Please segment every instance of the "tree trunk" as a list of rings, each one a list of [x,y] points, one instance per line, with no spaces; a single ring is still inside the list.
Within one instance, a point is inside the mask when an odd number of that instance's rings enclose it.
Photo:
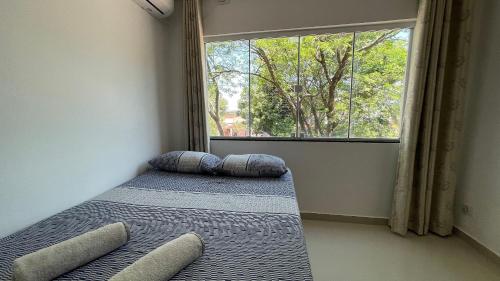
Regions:
[[[209,110],[209,114],[212,119],[213,119],[216,124],[216,126],[220,136],[224,136],[224,133],[223,128],[220,121],[220,117],[215,114],[214,112],[210,111]]]

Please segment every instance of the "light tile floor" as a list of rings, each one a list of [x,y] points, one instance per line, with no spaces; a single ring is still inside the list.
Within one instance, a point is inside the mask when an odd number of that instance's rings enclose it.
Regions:
[[[387,226],[357,224],[308,220],[304,220],[305,236],[313,273],[314,281],[480,281],[493,281],[500,280],[500,266],[458,237],[443,238],[433,235],[419,237],[411,233],[404,238],[390,232]]]

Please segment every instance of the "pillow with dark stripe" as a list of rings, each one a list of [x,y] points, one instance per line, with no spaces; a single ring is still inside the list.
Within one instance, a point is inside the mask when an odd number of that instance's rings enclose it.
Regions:
[[[217,172],[221,174],[233,176],[248,177],[279,177],[287,172],[287,168],[283,159],[275,156],[263,154],[246,154],[244,155],[227,155],[218,166]]]
[[[171,172],[191,173],[206,174],[215,174],[216,169],[221,160],[219,157],[205,152],[185,151],[173,151],[161,155],[149,161],[148,163],[155,168],[158,169]]]

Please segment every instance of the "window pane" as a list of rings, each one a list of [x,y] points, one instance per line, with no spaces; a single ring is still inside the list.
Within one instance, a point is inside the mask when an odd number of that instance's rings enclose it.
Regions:
[[[301,132],[310,137],[348,137],[349,105],[351,82],[352,58],[352,47],[353,33],[343,33],[331,35],[320,35],[306,36],[301,38],[301,74],[300,81],[304,91],[300,94],[301,98]]]
[[[207,43],[206,45],[208,92],[209,96],[208,103],[210,136],[248,136],[249,131],[248,124],[248,108],[244,104],[248,99],[248,79],[249,57],[249,50],[248,41],[245,40],[241,41],[234,41]]]
[[[356,33],[355,44],[354,74],[351,119],[351,137],[374,138],[398,138],[400,131],[401,107],[405,86],[405,75],[407,60],[409,39],[410,33],[409,29],[388,30]]]
[[[284,136],[288,137],[294,135],[296,130],[296,96],[293,90],[293,86],[297,83],[298,43],[298,37],[285,38],[261,39],[251,41],[251,70],[252,74],[250,78],[251,128],[252,136],[259,136],[263,137],[276,136]]]

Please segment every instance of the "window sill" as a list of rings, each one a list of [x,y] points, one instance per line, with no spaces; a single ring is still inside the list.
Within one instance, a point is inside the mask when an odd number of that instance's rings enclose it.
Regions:
[[[231,137],[217,136],[213,136],[209,138],[212,141],[216,141],[220,140],[227,141],[271,141],[294,142],[330,142],[353,143],[400,143],[400,139],[380,138],[303,138],[281,137]]]

